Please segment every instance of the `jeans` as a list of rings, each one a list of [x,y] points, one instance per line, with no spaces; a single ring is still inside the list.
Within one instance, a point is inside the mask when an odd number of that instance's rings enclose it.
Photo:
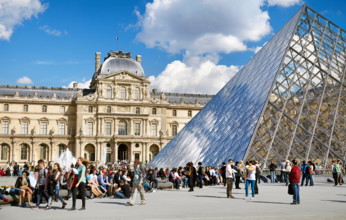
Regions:
[[[188,178],[184,176],[183,178],[182,176],[182,181],[183,187],[188,187]]]
[[[293,203],[300,203],[299,190],[299,183],[290,183],[292,184],[293,192]]]
[[[176,180],[171,180],[171,181],[177,190],[178,189],[179,189],[180,184],[180,180],[178,179],[174,179]]]
[[[203,188],[203,176],[205,175],[198,175],[199,179],[199,188]]]
[[[248,197],[248,188],[249,184],[251,184],[252,196],[253,198],[255,194],[255,184],[256,180],[250,180],[246,179],[245,186],[245,197]]]
[[[235,186],[237,189],[240,188],[239,185],[240,184],[240,180],[241,176],[236,176],[235,179]]]
[[[141,183],[141,180],[138,185],[134,183],[132,188],[132,192],[131,196],[130,203],[134,204],[136,199],[137,193],[138,192],[140,193],[140,197],[142,202],[146,201],[145,200],[144,193],[144,187]]]
[[[157,189],[158,182],[157,179],[155,179],[151,182],[152,186],[153,189]]]
[[[286,184],[287,187],[288,185],[288,172],[283,172],[284,177],[284,181]]]
[[[37,199],[36,206],[39,206],[40,205],[40,201],[43,195],[44,198],[45,196],[46,201],[48,201],[48,198],[45,192],[45,185],[39,185],[37,195]]]
[[[307,174],[306,177],[306,185],[305,183],[306,187],[310,182],[310,186],[313,186],[314,184],[313,175],[309,174]]]
[[[3,194],[0,193],[0,199],[3,200],[4,198]]]
[[[275,183],[276,171],[270,171],[271,181],[271,183]]]
[[[58,181],[55,187],[55,198],[60,200],[62,204],[65,203],[65,202],[59,194],[60,190],[60,185]],[[52,203],[52,196],[49,196],[48,199],[48,205],[51,205]]]
[[[115,197],[117,197],[122,199],[126,198],[125,199],[129,197],[125,197],[125,195],[123,193],[119,192],[115,192]]]

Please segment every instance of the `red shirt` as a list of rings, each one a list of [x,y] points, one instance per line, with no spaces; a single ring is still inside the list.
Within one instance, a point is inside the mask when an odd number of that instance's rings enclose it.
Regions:
[[[299,183],[300,181],[301,170],[300,169],[296,164],[291,170],[290,174],[289,175],[289,181],[292,183]]]

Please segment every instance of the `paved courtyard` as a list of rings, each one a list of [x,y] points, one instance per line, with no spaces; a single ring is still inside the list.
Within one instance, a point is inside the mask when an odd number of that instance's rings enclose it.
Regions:
[[[165,190],[146,194],[147,205],[143,206],[137,205],[133,207],[126,206],[127,200],[123,200],[111,198],[95,199],[87,200],[86,211],[69,211],[60,209],[61,203],[53,203],[54,209],[50,210],[39,209],[35,210],[10,206],[4,206],[0,212],[0,219],[11,220],[15,220],[23,218],[27,220],[32,219],[76,219],[117,219],[162,219],[166,220],[173,219],[244,219],[333,219],[346,219],[346,186],[341,186],[335,187],[331,184],[326,182],[327,177],[320,177],[316,178],[318,182],[314,187],[301,187],[301,205],[293,206],[289,204],[292,200],[292,196],[288,195],[286,186],[282,184],[261,183],[259,186],[259,193],[254,200],[243,200],[244,194],[244,189],[240,189],[234,190],[234,195],[237,199],[229,199],[225,198],[225,188],[221,186],[204,187],[203,189],[196,188],[194,193],[188,193],[188,189],[174,190]],[[4,179],[0,178],[0,186],[10,179]],[[81,201],[77,199],[77,208],[81,207]],[[71,207],[71,200],[69,200],[67,208]],[[240,187],[244,188],[244,184]]]

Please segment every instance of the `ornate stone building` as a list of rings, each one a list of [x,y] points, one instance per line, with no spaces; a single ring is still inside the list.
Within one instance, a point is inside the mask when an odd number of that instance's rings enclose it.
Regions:
[[[111,162],[118,161],[151,160],[190,120],[213,97],[209,95],[169,93],[158,92],[154,89],[149,91],[150,83],[141,65],[141,56],[136,56],[136,60],[131,59],[131,53],[116,52],[110,51],[102,64],[100,60],[100,53],[95,54],[95,71],[89,89],[77,89],[78,85],[74,83],[74,88],[59,88],[27,86],[23,87],[6,85],[0,86],[0,167],[9,161],[15,161],[22,164],[26,161],[34,162],[41,158],[47,161],[54,161],[68,147],[76,157],[82,156],[92,161]]]

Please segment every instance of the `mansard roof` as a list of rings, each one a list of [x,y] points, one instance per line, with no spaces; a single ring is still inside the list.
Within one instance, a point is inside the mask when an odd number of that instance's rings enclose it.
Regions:
[[[59,99],[71,99],[75,100],[77,98],[79,89],[75,88],[51,87],[24,86],[4,85],[0,85],[0,96],[14,96],[18,95],[20,97],[33,97],[35,96],[39,98],[53,98],[55,93],[55,97]],[[203,105],[207,104],[210,99],[213,98],[213,95],[199,94],[174,93],[168,93],[162,92],[167,99],[169,103],[174,104],[184,103],[187,104],[193,104],[198,103]],[[83,96],[95,93],[95,89],[82,89]],[[152,93],[151,91],[151,96],[159,99],[162,93]]]

